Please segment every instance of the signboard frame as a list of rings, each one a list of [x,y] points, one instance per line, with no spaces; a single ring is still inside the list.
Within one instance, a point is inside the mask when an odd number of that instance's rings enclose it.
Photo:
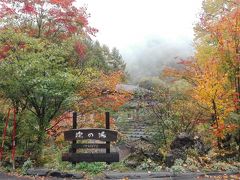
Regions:
[[[87,128],[77,129],[77,113],[73,111],[73,126],[72,130],[65,131],[64,134],[64,140],[67,141],[72,141],[71,148],[70,148],[68,153],[64,153],[62,156],[62,160],[72,162],[72,164],[75,164],[79,162],[105,162],[109,164],[112,162],[119,162],[119,153],[117,152],[110,152],[110,142],[118,140],[117,139],[117,131],[110,130],[110,113],[108,112],[105,113],[106,120],[105,122],[106,128]],[[80,149],[78,148],[88,149],[92,149],[99,148],[106,149],[106,153],[77,153],[77,149]],[[106,142],[104,143],[83,143],[77,144],[77,140],[87,140],[89,139],[93,139],[98,140]]]

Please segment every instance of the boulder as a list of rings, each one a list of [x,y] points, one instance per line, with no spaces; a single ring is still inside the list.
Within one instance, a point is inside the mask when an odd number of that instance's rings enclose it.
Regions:
[[[130,155],[126,158],[124,162],[128,167],[135,168],[141,164],[146,158],[149,158],[154,161],[158,161],[158,162],[163,160],[163,154],[160,153],[155,145],[155,144],[144,138],[142,138],[128,143],[128,147],[130,148]]]
[[[140,138],[140,139],[130,142],[127,144],[131,151],[133,154],[133,152],[138,153],[144,153],[157,152],[157,147],[154,145],[156,144],[154,144],[148,140],[144,138]]]
[[[138,166],[139,165],[147,158],[149,158],[154,161],[158,161],[158,162],[163,160],[163,153],[162,155],[159,151],[158,153],[158,149],[154,143],[145,138],[141,138],[139,139],[128,143],[128,147],[129,147],[131,153],[125,160],[126,165],[133,168]]]
[[[43,168],[31,168],[27,170],[27,175],[34,176],[42,176],[49,177],[49,176],[57,178],[66,178],[79,179],[83,179],[84,177],[84,175],[80,174],[75,174],[71,173],[63,172],[56,170],[51,170]]]
[[[79,179],[83,179],[84,177],[84,175],[80,174],[76,174],[64,172],[59,171],[55,170],[57,171],[51,171],[49,174],[49,176],[59,178],[68,178]]]
[[[164,156],[162,156],[164,155],[158,152],[157,153],[155,152],[151,153],[147,152],[143,154],[148,158],[149,158],[154,161],[158,161],[158,162],[162,161]]]
[[[23,162],[27,161],[27,158],[23,156],[19,156],[15,157],[15,166],[16,168],[20,167],[25,163]]]
[[[72,178],[73,179],[83,179],[84,177],[84,175],[82,174],[71,174],[73,175]]]
[[[59,171],[55,170],[53,172],[52,170],[49,174],[49,176],[60,178],[65,178],[63,176],[66,174]]]
[[[184,162],[187,158],[187,156],[184,150],[182,149],[175,149],[171,150],[166,156],[165,159],[165,163],[167,167],[169,167],[173,166],[176,159],[182,159]]]
[[[134,168],[135,168],[141,164],[145,159],[146,158],[143,154],[133,153],[129,155],[124,161],[124,163],[125,163],[127,167]]]
[[[199,155],[203,155],[207,154],[210,149],[210,147],[205,145],[201,139],[197,136],[195,136],[194,139],[194,144],[193,148],[197,151]]]
[[[170,167],[175,164],[174,163],[176,159],[182,159],[184,162],[187,158],[186,150],[190,148],[192,148],[196,150],[199,155],[203,155],[207,153],[209,150],[209,148],[204,145],[204,144],[198,136],[195,136],[195,137],[189,134],[185,133],[180,133],[173,141],[170,146],[170,151],[165,158],[165,163],[167,167]]]
[[[193,146],[194,144],[194,138],[190,135],[186,133],[180,133],[174,140],[171,144],[170,147],[172,149],[186,149]]]
[[[26,173],[28,174],[26,175],[35,176],[48,176],[48,173],[51,171],[49,169],[43,168],[31,168],[29,169],[28,169]]]

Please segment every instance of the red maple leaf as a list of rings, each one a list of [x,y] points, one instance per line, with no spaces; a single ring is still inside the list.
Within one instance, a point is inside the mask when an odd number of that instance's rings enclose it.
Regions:
[[[65,8],[69,7],[73,2],[75,0],[50,0],[50,3],[59,5]]]
[[[80,42],[76,42],[74,47],[76,52],[77,52],[78,55],[82,58],[85,56],[86,48],[87,47]]]
[[[36,13],[34,6],[26,3],[25,4],[22,10],[23,12],[31,14]]]

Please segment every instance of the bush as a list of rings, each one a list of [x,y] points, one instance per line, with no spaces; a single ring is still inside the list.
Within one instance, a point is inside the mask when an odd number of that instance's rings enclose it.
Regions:
[[[22,174],[24,174],[24,176],[27,172],[27,170],[33,167],[33,163],[30,159],[29,157],[27,160],[28,161],[25,161],[21,169]]]
[[[171,171],[174,173],[181,173],[186,171],[184,167],[183,166],[184,161],[181,159],[176,159],[174,165],[170,168],[170,172]]]
[[[212,170],[217,171],[222,171],[233,172],[237,172],[239,171],[238,167],[235,166],[224,162],[217,162],[213,164],[212,169]]]
[[[188,170],[194,172],[199,170],[200,165],[198,161],[192,158],[188,157],[186,161],[185,160],[186,167]]]
[[[81,162],[83,163],[79,163],[76,165],[76,169],[79,170],[92,174],[97,174],[101,172],[106,169],[106,163],[97,162],[91,163]]]
[[[136,169],[138,170],[151,171],[158,171],[162,169],[163,168],[156,163],[150,159],[148,159],[146,160],[138,166],[137,167]]]
[[[124,164],[126,163],[120,162],[114,162],[116,163],[112,163],[108,168],[108,170],[114,171],[115,170],[122,172],[127,172],[125,171],[131,170]]]

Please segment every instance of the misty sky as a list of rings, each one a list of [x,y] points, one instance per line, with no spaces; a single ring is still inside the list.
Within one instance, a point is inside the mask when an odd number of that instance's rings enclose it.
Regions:
[[[133,79],[140,79],[144,76],[153,75],[158,75],[161,70],[166,63],[177,58],[174,57],[183,57],[191,56],[193,53],[192,41],[194,36],[193,27],[194,23],[198,21],[198,15],[201,9],[201,4],[202,0],[77,0],[78,5],[86,5],[91,16],[90,20],[90,25],[99,29],[99,33],[97,33],[97,39],[110,47],[117,47],[122,55],[127,65],[128,70],[133,77]]]

